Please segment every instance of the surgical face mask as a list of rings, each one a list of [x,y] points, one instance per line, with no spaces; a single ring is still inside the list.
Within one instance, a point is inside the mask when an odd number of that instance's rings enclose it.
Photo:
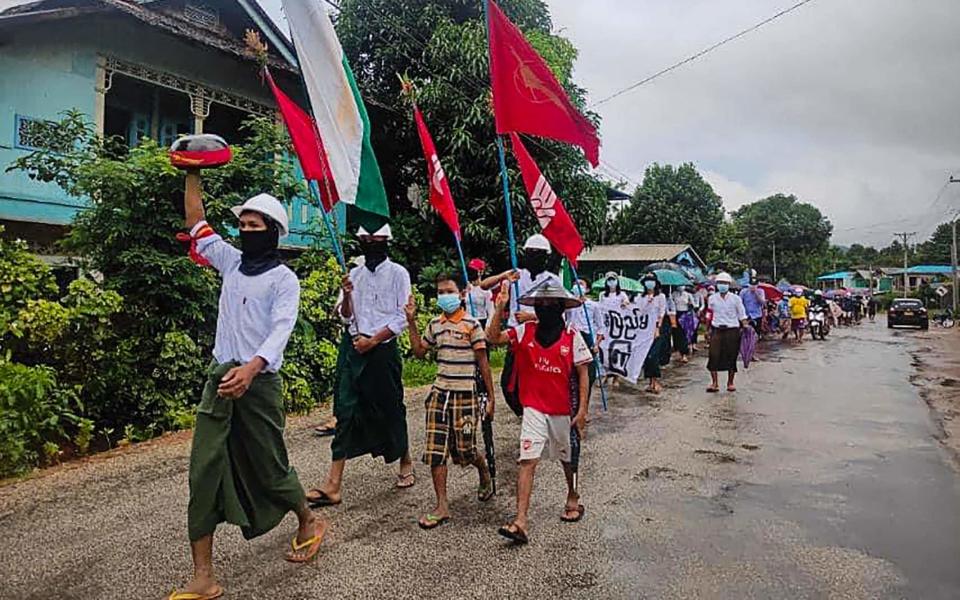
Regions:
[[[438,306],[443,312],[448,314],[456,312],[461,306],[461,300],[459,294],[453,293],[443,293],[438,294],[437,301]]]
[[[654,290],[656,286],[656,282],[651,280],[647,280],[643,282],[646,290],[650,291]]]
[[[360,247],[365,259],[365,265],[369,270],[374,271],[378,265],[388,258],[388,242],[385,240],[360,240]]]
[[[729,284],[723,283],[719,283],[717,286],[717,290],[722,294],[729,292],[730,287]]]
[[[605,283],[608,290],[613,291],[616,289],[617,285],[617,280],[612,278],[608,279],[607,279]]]

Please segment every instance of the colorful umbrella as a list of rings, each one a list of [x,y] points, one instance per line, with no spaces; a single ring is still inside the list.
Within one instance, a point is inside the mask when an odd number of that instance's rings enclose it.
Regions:
[[[661,285],[670,286],[682,286],[689,285],[691,282],[683,273],[676,271],[664,269],[658,269],[653,271]]]
[[[763,290],[765,295],[768,300],[779,301],[783,296],[783,292],[771,284],[764,282],[758,284],[759,288]]]
[[[749,364],[753,359],[756,350],[757,342],[757,335],[753,327],[748,326],[742,330],[740,345],[740,356],[744,364],[744,368],[748,368]]]
[[[621,290],[627,292],[639,292],[643,290],[642,284],[638,280],[623,276],[618,276]],[[591,285],[592,290],[597,291],[601,291],[605,289],[605,285],[606,277],[602,277],[596,281]]]

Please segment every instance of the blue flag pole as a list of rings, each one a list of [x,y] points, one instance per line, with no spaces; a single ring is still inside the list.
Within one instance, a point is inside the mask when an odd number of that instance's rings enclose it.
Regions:
[[[454,236],[455,242],[459,257],[462,273],[464,279],[465,291],[470,284],[464,254],[459,236],[455,234]],[[473,301],[472,296],[470,296],[468,291],[467,297],[471,315],[474,319],[476,316],[476,310]]]
[[[512,207],[510,199],[508,173],[505,158],[505,153],[502,139],[498,134],[496,139],[501,175],[507,225],[507,230],[511,261],[511,265],[514,270],[518,270],[518,265],[516,243],[512,218]],[[514,291],[511,297],[516,304],[516,309],[512,313],[519,311],[519,286],[517,281],[513,281]]]
[[[330,216],[325,209],[321,199],[319,188],[315,180],[308,180],[308,186],[314,197],[323,216],[323,220],[339,263],[343,271],[346,272],[347,268],[344,254],[340,245],[338,237],[331,221]]]
[[[603,410],[607,412],[607,397],[605,388],[603,384],[603,372],[602,365],[598,357],[594,353],[593,360],[597,375],[597,381],[599,385]],[[588,328],[588,333],[592,341],[596,344],[596,339],[590,315],[585,302],[582,305]],[[579,276],[575,266],[569,262],[578,294],[581,298],[584,294],[580,282]]]

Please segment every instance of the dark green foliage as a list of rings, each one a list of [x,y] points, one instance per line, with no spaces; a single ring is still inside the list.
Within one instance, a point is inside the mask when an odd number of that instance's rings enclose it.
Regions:
[[[389,0],[345,0],[337,19],[337,30],[368,107],[373,127],[373,141],[391,204],[396,260],[410,267],[416,281],[420,267],[433,264],[457,265],[450,233],[426,204],[426,167],[409,106],[401,99],[397,74],[408,74],[416,88],[416,98],[432,133],[459,210],[466,254],[483,256],[497,269],[509,265],[504,210],[490,101],[488,65],[482,3],[471,1],[414,0],[406,3]],[[588,244],[599,239],[606,211],[603,183],[590,174],[580,151],[570,146],[531,138],[526,145],[569,210]],[[582,109],[585,92],[572,82],[572,68],[577,52],[568,40],[550,33],[551,23],[545,3],[539,0],[511,0],[499,3],[506,13],[523,29]],[[513,158],[508,155],[513,212],[519,240],[537,229]],[[407,193],[412,184],[418,186],[412,203]]]
[[[724,213],[721,199],[690,162],[677,166],[655,164],[647,168],[642,185],[634,192],[634,199],[616,217],[612,225],[610,239],[614,243],[686,243],[691,245],[701,257],[707,257],[713,248]]]
[[[773,248],[776,243],[778,276],[797,282],[810,281],[823,272],[824,264],[832,261],[827,252],[833,227],[828,219],[813,205],[801,202],[793,195],[777,194],[744,206],[733,213],[733,221],[745,240],[746,248],[743,254],[744,262],[763,274],[773,274]]]

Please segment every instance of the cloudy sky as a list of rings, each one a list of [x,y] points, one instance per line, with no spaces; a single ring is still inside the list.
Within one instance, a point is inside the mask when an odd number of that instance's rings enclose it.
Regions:
[[[951,173],[960,176],[960,6],[957,0],[816,0],[750,34],[629,93],[594,107],[603,116],[601,168],[639,182],[648,164],[693,161],[725,201],[728,211],[775,192],[791,193],[819,207],[835,225],[834,242],[888,245],[895,231],[918,231],[922,240],[960,206],[960,184],[943,187]],[[575,77],[595,102],[794,4],[793,0],[548,0],[555,27],[581,50]],[[279,0],[260,0],[270,13],[280,18]]]

